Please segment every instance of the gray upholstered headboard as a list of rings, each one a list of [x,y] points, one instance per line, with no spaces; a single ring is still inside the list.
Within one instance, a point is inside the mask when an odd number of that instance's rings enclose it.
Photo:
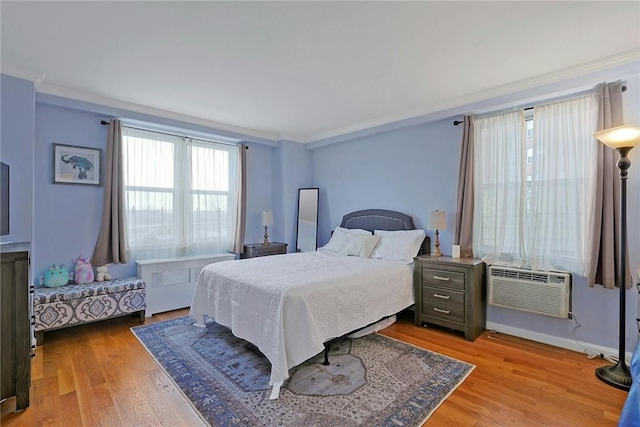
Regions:
[[[408,215],[395,211],[379,209],[368,209],[366,210],[354,211],[343,216],[340,227],[344,228],[355,229],[364,229],[372,232],[377,229],[393,231],[402,230],[411,230],[415,229],[412,217]]]
[[[343,216],[340,227],[351,229],[363,229],[373,232],[375,230],[387,230],[391,231],[406,230],[414,230],[415,226],[412,217],[403,213],[395,211],[380,209],[368,209],[351,212]],[[419,254],[430,254],[430,237],[426,236]]]

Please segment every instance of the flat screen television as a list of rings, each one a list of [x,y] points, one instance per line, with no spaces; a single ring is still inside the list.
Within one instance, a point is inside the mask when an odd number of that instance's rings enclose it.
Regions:
[[[0,162],[0,235],[9,235],[9,165],[4,163]]]

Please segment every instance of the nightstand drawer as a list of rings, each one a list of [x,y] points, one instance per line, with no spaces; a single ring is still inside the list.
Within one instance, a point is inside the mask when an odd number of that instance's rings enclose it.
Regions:
[[[260,243],[246,244],[244,246],[244,253],[240,258],[250,258],[268,256],[272,255],[287,254],[287,243],[273,242],[268,245],[264,245]]]
[[[423,301],[438,306],[444,306],[464,311],[465,294],[462,292],[428,286],[423,286],[422,291]]]
[[[464,307],[455,308],[439,304],[432,304],[428,302],[423,303],[422,311],[425,316],[430,317],[441,319],[445,320],[465,324]]]
[[[423,286],[422,295],[423,295],[422,312],[425,316],[461,323],[465,323],[465,306],[464,302],[465,298],[464,292],[461,292],[439,288]]]
[[[422,283],[444,287],[452,289],[465,290],[465,277],[464,273],[426,268],[422,268]]]
[[[278,246],[265,245],[263,246],[256,246],[252,248],[253,256],[256,257],[265,256],[277,254],[281,254],[283,253],[282,248]]]

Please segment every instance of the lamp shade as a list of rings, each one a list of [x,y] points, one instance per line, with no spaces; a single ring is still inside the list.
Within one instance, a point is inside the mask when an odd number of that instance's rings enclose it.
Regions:
[[[640,125],[625,125],[602,130],[594,133],[594,137],[609,147],[615,149],[625,147],[633,147],[640,144]]]
[[[265,209],[262,213],[262,218],[261,216],[263,226],[269,226],[273,225],[274,220],[272,211],[266,210]]]
[[[429,229],[436,230],[446,230],[446,213],[447,212],[443,211],[436,210],[429,213]]]

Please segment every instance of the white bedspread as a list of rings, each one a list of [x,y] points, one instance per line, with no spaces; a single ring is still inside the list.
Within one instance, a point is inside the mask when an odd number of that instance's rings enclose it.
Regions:
[[[197,282],[189,315],[199,324],[203,326],[205,314],[220,324],[230,328],[233,334],[256,345],[272,364],[270,384],[274,386],[275,397],[284,380],[288,378],[290,369],[324,350],[323,343],[400,311],[413,303],[412,266],[399,262],[346,256],[329,252],[317,251],[220,262],[206,266],[202,271]]]

